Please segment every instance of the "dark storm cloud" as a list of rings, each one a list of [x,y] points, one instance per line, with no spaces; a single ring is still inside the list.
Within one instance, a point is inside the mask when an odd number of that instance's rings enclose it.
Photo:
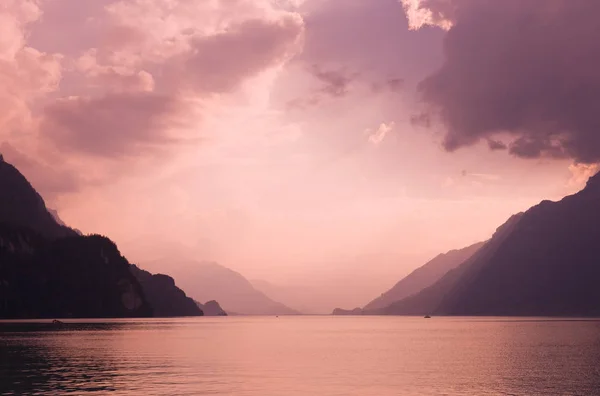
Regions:
[[[491,139],[488,139],[488,145],[489,149],[493,151],[500,150],[505,150],[507,149],[507,145],[503,142],[498,140],[493,139],[489,138]]]
[[[504,145],[492,138],[499,134],[512,136],[509,151],[514,155],[527,158],[546,157],[569,157],[581,162],[590,163],[600,161],[600,24],[600,0],[426,0],[420,2],[420,7],[431,11],[430,18],[433,22],[448,21],[452,24],[444,39],[445,61],[440,69],[420,83],[419,88],[423,99],[447,127],[444,147],[450,151],[487,139],[490,149],[502,149]]]

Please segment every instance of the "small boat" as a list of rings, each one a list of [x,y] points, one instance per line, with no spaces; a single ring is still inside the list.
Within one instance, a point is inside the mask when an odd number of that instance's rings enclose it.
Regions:
[[[59,325],[65,324],[62,321],[55,319],[52,322],[52,324]]]
[[[425,318],[428,319],[432,317],[428,315],[427,315],[423,318]]]

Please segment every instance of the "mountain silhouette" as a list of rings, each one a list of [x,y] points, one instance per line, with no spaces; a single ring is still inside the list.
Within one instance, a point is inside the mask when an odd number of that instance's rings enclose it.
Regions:
[[[362,315],[363,311],[361,308],[357,308],[350,310],[343,309],[339,308],[335,308],[332,313],[332,315],[339,316],[353,316]]]
[[[5,162],[0,154],[0,318],[63,318],[177,316],[202,315],[202,310],[175,285],[173,279],[165,275],[154,275],[133,266],[120,253],[115,243],[106,237],[97,235],[83,236],[77,231],[64,225],[55,211],[48,210],[43,199],[20,172],[13,166]]]
[[[600,246],[598,242],[600,235],[600,173],[590,179],[582,191],[556,202],[544,201],[521,214],[514,216],[497,231],[492,238],[470,258],[429,287],[417,294],[394,303],[379,312],[390,314],[483,315],[506,316],[600,316]]]
[[[470,257],[484,245],[484,242],[480,242],[462,249],[454,250],[448,252],[437,256],[422,266],[412,272],[383,294],[372,301],[363,308],[366,310],[373,310],[385,308],[395,302],[417,293],[426,288],[432,285],[448,272],[461,264]]]
[[[0,221],[10,225],[32,229],[48,238],[55,238],[78,235],[75,231],[63,225],[58,223],[53,215],[47,208],[43,199],[20,172],[15,167],[8,163],[0,156]]]
[[[190,298],[186,295],[184,291],[177,287],[173,278],[163,274],[153,274],[140,268],[135,265],[131,265],[130,270],[139,282],[146,297],[153,309],[154,316],[161,317],[200,316],[204,315],[203,310]]]
[[[212,300],[207,302],[203,304],[196,302],[199,308],[203,311],[205,316],[228,316],[228,314],[221,308],[220,304],[216,301]]]
[[[99,235],[68,237],[50,240],[33,230],[0,223],[0,318],[64,318],[143,317],[152,315],[152,309],[146,300],[141,287],[129,269],[130,265],[110,240]]]

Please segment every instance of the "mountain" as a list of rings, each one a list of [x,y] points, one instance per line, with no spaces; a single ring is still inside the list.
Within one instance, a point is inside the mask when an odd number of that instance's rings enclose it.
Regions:
[[[205,316],[228,316],[228,315],[221,307],[217,301],[211,300],[213,301],[209,301],[204,304],[197,302],[196,303],[204,313]]]
[[[393,284],[389,280],[397,280],[405,275],[405,271],[397,263],[425,263],[424,256],[403,252],[379,252],[360,254],[347,253],[335,258],[318,263],[314,262],[309,266],[290,267],[286,271],[285,278],[274,281],[272,279],[252,280],[253,286],[271,298],[305,314],[330,314],[334,308],[339,307],[352,308],[362,306]]]
[[[47,209],[43,199],[20,172],[12,165],[4,161],[0,154],[0,221],[9,225],[20,227],[28,228],[36,231],[48,238],[55,238],[78,235],[75,231],[57,222],[54,217]]]
[[[380,312],[390,314],[484,315],[507,316],[600,316],[600,243],[600,173],[590,179],[583,190],[558,202],[544,201],[523,213],[510,218],[480,250],[458,267],[447,274],[433,285],[417,294],[395,303]]]
[[[417,293],[435,283],[443,276],[451,270],[457,267],[479,250],[484,244],[484,242],[480,242],[462,249],[454,250],[448,252],[437,256],[405,277],[389,290],[384,293],[379,297],[372,301],[363,308],[366,310],[375,310],[384,308],[395,302]]]
[[[122,256],[117,247],[110,239],[98,235],[84,236],[63,224],[56,212],[47,209],[44,201],[27,180],[15,167],[5,162],[0,154],[0,318],[136,317],[188,315],[201,315],[201,310],[175,286],[172,279],[164,275],[152,275],[133,266]]]
[[[51,240],[32,230],[0,223],[0,318],[58,318],[139,317],[150,316],[153,310],[146,300],[139,284],[129,270],[129,264],[110,240],[102,236],[68,237]]]
[[[169,276],[161,274],[152,274],[132,264],[130,270],[139,282],[146,297],[153,309],[154,316],[161,317],[200,316],[204,315],[203,310],[190,298],[185,293],[185,292],[176,286],[174,279]]]
[[[249,281],[240,274],[216,263],[198,262],[180,262],[171,266],[173,275],[179,285],[197,301],[217,300],[226,312],[234,312],[238,314],[253,315],[294,315],[298,312],[268,297],[263,293],[255,289]]]
[[[254,288],[273,299],[280,302],[298,312],[314,314],[314,313],[318,313],[317,309],[311,307],[309,297],[312,293],[314,296],[314,290],[309,287],[293,286],[283,286],[259,279],[255,279],[250,281]]]
[[[353,316],[362,315],[364,311],[360,308],[356,308],[352,310],[347,310],[339,308],[337,308],[333,310],[332,315],[339,316],[346,316],[350,315]]]

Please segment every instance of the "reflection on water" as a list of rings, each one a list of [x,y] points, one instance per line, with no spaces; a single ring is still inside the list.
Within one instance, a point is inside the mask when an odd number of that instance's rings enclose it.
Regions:
[[[600,321],[443,318],[351,317],[296,317],[262,318],[227,317],[186,319],[90,321],[55,326],[48,323],[18,323],[0,322],[0,395],[60,394],[185,395],[239,395],[243,396],[346,395],[594,395],[600,392]]]

